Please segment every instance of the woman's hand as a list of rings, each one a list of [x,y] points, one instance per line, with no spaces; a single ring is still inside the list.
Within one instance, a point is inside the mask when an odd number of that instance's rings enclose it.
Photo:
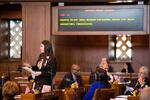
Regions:
[[[37,76],[41,75],[41,72],[40,71],[36,71],[35,74],[35,76]]]
[[[24,62],[23,65],[23,66],[27,67],[31,67],[32,66],[28,63]]]
[[[71,87],[74,88],[78,88],[79,86],[78,82],[73,82],[75,83],[72,83]]]

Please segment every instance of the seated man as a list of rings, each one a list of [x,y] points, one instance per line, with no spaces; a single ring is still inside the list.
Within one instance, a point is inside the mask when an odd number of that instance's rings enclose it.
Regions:
[[[73,64],[71,68],[71,72],[68,72],[64,77],[61,83],[60,84],[59,88],[63,89],[67,87],[71,87],[76,88],[81,87],[82,82],[80,74],[80,69],[79,65],[75,64]]]

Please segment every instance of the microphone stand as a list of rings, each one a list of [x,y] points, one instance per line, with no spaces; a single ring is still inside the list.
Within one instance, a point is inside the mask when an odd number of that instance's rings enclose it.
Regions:
[[[4,81],[7,82],[5,81],[11,80],[10,75],[10,69],[8,65],[7,70],[7,77],[6,75]]]
[[[50,70],[51,68],[50,73],[51,86],[51,90],[50,95],[54,96],[52,95],[54,95],[53,86],[53,66],[49,66],[51,67]],[[54,60],[56,59],[51,59],[48,57],[47,60],[49,60],[47,63],[50,63],[49,62],[50,60]],[[55,63],[55,61],[53,62],[54,61],[50,62],[51,63]],[[50,64],[50,65],[51,65],[52,64]],[[55,65],[56,64],[54,64],[54,65]]]
[[[51,90],[50,94],[53,95],[54,95],[53,86],[53,80],[52,69],[51,70]]]
[[[54,95],[53,86],[53,68],[52,67],[54,66],[50,66],[51,68],[50,74],[51,76],[50,75],[51,80],[50,78],[51,82],[51,90],[50,95]],[[51,60],[52,60],[52,59],[51,58]]]

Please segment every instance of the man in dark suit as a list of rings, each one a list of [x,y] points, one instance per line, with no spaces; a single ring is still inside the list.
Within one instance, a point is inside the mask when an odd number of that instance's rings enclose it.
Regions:
[[[73,64],[71,68],[71,71],[66,74],[60,84],[59,88],[63,89],[67,87],[69,87],[76,88],[81,87],[82,83],[82,81],[80,73],[80,69],[79,65],[75,64]]]

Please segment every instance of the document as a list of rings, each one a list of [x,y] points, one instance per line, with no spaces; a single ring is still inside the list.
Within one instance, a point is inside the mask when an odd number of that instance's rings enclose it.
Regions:
[[[40,92],[44,93],[52,91],[51,90],[51,86],[49,85],[43,85],[42,91]]]
[[[36,75],[36,72],[31,69],[32,68],[26,67],[22,67],[23,69],[34,75]]]

